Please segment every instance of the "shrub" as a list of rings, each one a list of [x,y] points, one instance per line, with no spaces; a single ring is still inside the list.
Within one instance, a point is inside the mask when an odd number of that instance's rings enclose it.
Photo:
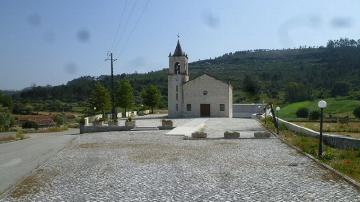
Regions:
[[[22,128],[31,128],[38,129],[38,124],[36,122],[32,121],[27,121],[22,124]]]
[[[324,160],[329,160],[327,161],[334,159],[335,157],[335,156],[331,149],[326,149],[322,156],[323,161]]]
[[[313,111],[311,111],[309,115],[309,119],[312,120],[318,120],[320,117],[320,112],[315,110]]]
[[[3,131],[7,131],[13,126],[15,121],[13,117],[8,113],[4,113],[0,112],[0,132]]]
[[[308,108],[302,107],[303,108],[299,108],[296,112],[296,116],[299,118],[307,118],[309,116],[309,112]]]
[[[64,124],[65,124],[65,115],[63,114],[57,114],[56,116],[55,114],[54,120],[56,124],[57,127],[58,125],[58,127]]]
[[[359,119],[360,119],[360,106],[356,108],[355,108],[353,112],[354,116]]]
[[[16,138],[21,140],[25,139],[25,135],[23,131],[17,131],[16,136]]]

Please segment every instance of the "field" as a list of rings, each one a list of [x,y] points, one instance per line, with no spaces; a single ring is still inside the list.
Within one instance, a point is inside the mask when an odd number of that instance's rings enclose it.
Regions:
[[[351,100],[343,98],[329,98],[324,100],[327,102],[327,107],[324,111],[325,118],[330,116],[335,117],[344,117],[349,116],[350,118],[354,118],[353,111],[357,106],[360,106],[360,101],[358,100]],[[287,120],[292,120],[297,119],[296,115],[296,111],[300,108],[304,107],[309,109],[309,111],[318,110],[319,110],[317,104],[319,100],[315,100],[313,101],[306,101],[293,103],[283,107],[281,109],[279,112],[279,117],[284,119]]]
[[[323,131],[329,133],[333,133],[341,135],[343,135],[360,139],[360,122],[349,122],[348,124],[334,123],[324,123],[323,126]],[[319,131],[319,122],[295,122],[295,124],[311,129],[317,131]]]

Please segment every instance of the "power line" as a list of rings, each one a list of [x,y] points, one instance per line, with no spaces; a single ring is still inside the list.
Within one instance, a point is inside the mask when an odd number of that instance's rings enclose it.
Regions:
[[[133,14],[138,1],[134,1],[125,21],[125,24],[123,28],[125,28],[121,31],[123,31],[120,35],[120,37],[115,43],[114,49],[115,51],[120,43],[121,42],[122,42],[123,37],[125,34],[126,29]]]
[[[147,0],[143,8],[140,13],[140,14],[135,22],[135,23],[129,35],[127,35],[127,37],[123,46],[121,50],[121,54],[122,53],[126,50],[128,43],[130,39],[137,27],[145,12],[150,2],[150,0]]]
[[[121,10],[120,20],[115,33],[113,40],[111,44],[110,52],[111,51],[112,51],[114,47],[115,42],[117,38],[119,30],[120,30],[121,26],[123,23],[123,17],[126,10],[128,3],[127,5],[128,0],[125,0],[125,1],[122,11]]]

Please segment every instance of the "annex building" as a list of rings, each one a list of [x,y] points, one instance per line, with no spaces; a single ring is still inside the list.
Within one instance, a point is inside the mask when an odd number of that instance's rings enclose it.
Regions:
[[[168,113],[169,117],[232,117],[233,96],[232,91],[232,87],[230,83],[221,81],[207,74],[204,74],[189,81],[188,56],[182,50],[179,40],[178,41],[174,53],[169,55],[168,84]]]

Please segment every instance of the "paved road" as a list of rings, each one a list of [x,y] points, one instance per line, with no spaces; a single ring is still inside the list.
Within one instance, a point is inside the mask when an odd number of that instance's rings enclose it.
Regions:
[[[223,139],[203,140],[185,140],[181,137],[165,135],[166,131],[137,132],[131,131],[98,133],[81,135],[69,146],[48,161],[32,175],[31,180],[25,181],[16,187],[15,191],[0,201],[170,201],[360,201],[360,192],[348,183],[276,139],[247,139],[227,140]]]
[[[79,131],[76,129],[72,129],[67,131],[56,133],[51,133],[31,134],[31,138],[18,141],[0,144],[0,193],[4,192],[8,188],[16,183],[25,176],[29,175],[31,171],[40,165],[50,157],[57,153],[60,150],[68,143],[77,136],[71,135],[72,134],[79,134]]]

